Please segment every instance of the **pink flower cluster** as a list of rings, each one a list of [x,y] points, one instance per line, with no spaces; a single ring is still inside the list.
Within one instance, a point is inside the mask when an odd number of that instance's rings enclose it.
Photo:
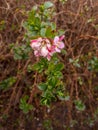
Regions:
[[[37,39],[31,40],[31,41],[30,45],[33,50],[34,50],[34,55],[37,57],[41,57],[39,56],[45,57],[49,60],[50,60],[52,55],[57,52],[61,53],[60,52],[62,51],[60,50],[64,48],[64,42],[62,41],[64,38],[64,36],[58,37],[59,36],[55,36],[54,40],[50,40],[47,38],[41,38],[41,37]]]

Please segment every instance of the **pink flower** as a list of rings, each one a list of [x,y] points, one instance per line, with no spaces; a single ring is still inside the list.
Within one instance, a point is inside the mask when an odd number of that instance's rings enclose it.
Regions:
[[[38,57],[40,56],[45,57],[49,60],[50,60],[53,53],[52,50],[53,50],[51,45],[51,41],[50,43],[49,39],[45,38],[37,38],[39,39],[31,40],[31,45],[30,43],[31,48],[34,50],[34,54],[37,58]]]
[[[61,52],[61,49],[65,48],[64,47],[64,42],[61,41],[64,39],[64,36],[58,37],[57,35],[52,42],[47,38],[41,38],[41,37],[37,39],[33,40],[32,39],[30,45],[33,50],[34,50],[34,55],[37,57],[41,57],[39,56],[45,57],[49,60],[50,60],[54,53],[59,52]]]
[[[48,53],[49,53],[46,45],[42,47],[41,50],[41,56],[46,57],[47,57]]]
[[[41,47],[42,38],[37,38],[39,39],[31,40],[31,44],[29,45],[33,48],[32,49],[36,50],[39,49],[40,45]]]
[[[64,35],[60,37],[59,36],[55,36],[54,40],[55,50],[57,52],[61,52],[61,49],[65,48],[64,47],[64,42],[62,40],[64,39]]]
[[[38,57],[40,56],[40,52],[38,50],[34,50],[34,54],[37,58]]]

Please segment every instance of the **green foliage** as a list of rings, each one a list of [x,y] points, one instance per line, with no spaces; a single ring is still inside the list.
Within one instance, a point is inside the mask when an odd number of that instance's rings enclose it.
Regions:
[[[61,4],[65,4],[68,0],[61,0],[59,1],[63,3]]]
[[[65,31],[63,29],[59,29],[61,30],[58,30],[58,34],[59,36],[64,35]]]
[[[16,78],[14,77],[10,77],[0,82],[0,90],[7,90],[16,82]]]
[[[92,71],[98,72],[98,58],[97,57],[93,57],[88,63],[89,63],[89,67],[87,68],[90,70],[94,70]]]
[[[78,77],[78,79],[79,85],[83,85],[83,81],[81,77]]]
[[[82,111],[86,110],[85,109],[85,106],[81,100],[75,100],[74,102],[77,110]]]
[[[98,90],[98,86],[95,86],[94,88],[97,92]]]
[[[53,17],[55,13],[54,8],[54,4],[52,2],[48,1],[43,4],[39,6],[37,6],[37,5],[33,7],[31,11],[29,12],[27,21],[25,22],[23,26],[24,26],[24,27],[27,31],[26,35],[27,35],[28,38],[35,38],[40,36],[42,37],[53,38],[56,34],[57,36],[56,25],[56,24],[52,22],[50,22]],[[62,35],[62,32],[64,35],[64,31],[62,30],[57,32],[59,33],[57,34]]]
[[[63,91],[59,90],[58,93],[58,98],[63,101],[67,101],[71,98],[70,97],[68,93],[65,94]]]
[[[38,86],[39,89],[45,91],[47,88],[47,84],[43,83],[40,83]]]
[[[52,125],[51,120],[47,120],[49,119],[45,120],[44,119],[43,126],[45,129],[46,130],[53,130],[52,126],[51,123]]]
[[[86,21],[88,22],[86,23],[93,23],[96,19],[93,17],[92,17]]]
[[[20,103],[19,107],[23,112],[23,113],[27,114],[29,111],[33,109],[33,106],[27,103],[27,101],[29,97],[26,95],[24,97],[20,99]]]
[[[47,68],[48,65],[47,60],[48,59],[42,58],[41,58],[39,62],[35,63],[32,67],[32,69],[39,72],[40,73]]]
[[[47,9],[53,7],[54,5],[52,2],[48,1],[44,3],[44,8]]]
[[[31,64],[30,63],[27,67],[27,71],[29,72],[33,72],[34,68],[33,70],[33,65]]]
[[[39,62],[34,64],[33,67],[33,69],[39,72],[39,73],[43,73],[45,76],[45,82],[40,83],[38,86],[38,88],[42,91],[43,91],[42,93],[41,104],[49,106],[51,102],[52,101],[56,100],[56,96],[57,97],[62,100],[69,100],[69,96],[68,95],[64,95],[64,88],[63,90],[64,86],[62,81],[63,77],[62,72],[61,72],[64,68],[63,62],[62,64],[60,61],[55,57],[57,56],[53,56],[51,61],[47,61],[47,59],[41,58]]]
[[[4,30],[6,26],[6,22],[3,20],[1,21],[0,22],[0,31]]]
[[[20,45],[16,46],[13,47],[14,57],[15,60],[24,60],[28,59],[28,55],[31,49],[28,45],[21,45],[19,46]]]
[[[79,63],[79,59],[78,58],[76,59],[71,59],[70,57],[69,62],[71,63],[76,67],[80,68],[81,67]]]
[[[70,127],[73,127],[77,124],[79,123],[75,120],[71,120],[70,123]]]
[[[94,124],[94,120],[92,118],[88,117],[87,122],[87,123],[91,128]]]
[[[55,97],[51,92],[52,91],[47,91],[49,90],[45,91],[42,95],[41,100],[41,104],[44,105],[48,106],[49,107],[51,103],[51,102],[56,100]]]
[[[96,122],[98,119],[98,108],[97,108],[94,113],[94,118]]]

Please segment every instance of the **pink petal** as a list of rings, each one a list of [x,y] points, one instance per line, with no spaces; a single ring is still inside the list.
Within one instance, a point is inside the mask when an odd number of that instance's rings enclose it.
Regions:
[[[60,41],[59,48],[63,49],[65,45],[63,44],[65,43],[61,42]]]
[[[41,43],[37,42],[33,42],[29,45],[34,49],[39,49],[39,48],[41,45]]]
[[[37,42],[42,42],[43,39],[41,37],[37,39],[39,41]]]
[[[31,44],[30,45],[33,49],[37,49],[38,48],[41,46],[42,38],[38,38],[38,39],[31,40]]]
[[[35,50],[34,53],[34,54],[36,57],[40,56],[40,53],[39,52]]]
[[[37,39],[33,39],[35,40],[31,40],[31,43],[36,42],[39,40]]]
[[[57,44],[59,41],[59,37],[57,36],[55,36],[54,40],[54,44]]]
[[[59,40],[62,41],[63,40],[65,36],[63,35],[61,36],[60,36]]]
[[[46,57],[48,53],[48,51],[46,47],[47,46],[45,46],[41,48],[41,56]]]
[[[51,44],[48,44],[46,45],[49,50],[51,49]]]
[[[55,51],[60,53],[62,51],[57,47],[56,46]]]
[[[39,38],[37,39],[31,40],[31,44],[41,42],[41,39]]]
[[[55,49],[56,46],[53,45],[52,47],[50,44],[50,48],[48,45],[47,49],[50,56],[51,54],[51,56],[56,52]]]

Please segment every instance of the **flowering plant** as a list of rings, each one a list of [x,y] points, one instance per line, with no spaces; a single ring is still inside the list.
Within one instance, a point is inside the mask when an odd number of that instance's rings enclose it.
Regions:
[[[61,72],[64,67],[63,63],[61,63],[57,56],[57,53],[61,53],[65,46],[64,41],[64,33],[62,30],[58,30],[57,32],[56,24],[52,22],[51,21],[52,18],[54,14],[54,4],[49,1],[47,2],[46,2],[42,5],[38,6],[34,6],[32,10],[29,12],[29,16],[27,22],[24,24],[27,31],[26,36],[26,38],[29,43],[30,40],[30,47],[33,49],[35,57],[39,57],[36,63],[31,68],[41,75],[41,72],[44,79],[44,81],[43,81],[36,85],[42,92],[41,99],[41,104],[43,104],[49,106],[52,100],[56,100],[58,96],[58,98],[63,100],[67,99],[65,97],[65,89],[63,81],[60,79],[63,79],[63,75],[62,72]],[[30,66],[29,67],[30,69]]]

